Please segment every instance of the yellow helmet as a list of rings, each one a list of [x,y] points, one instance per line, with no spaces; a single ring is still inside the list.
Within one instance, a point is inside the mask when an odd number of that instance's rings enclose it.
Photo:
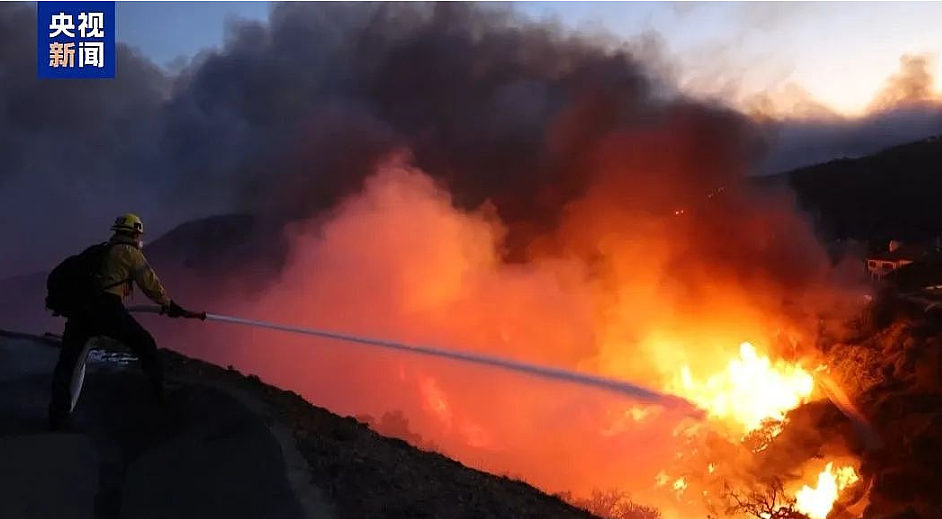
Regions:
[[[129,213],[118,217],[115,222],[111,227],[111,231],[118,231],[142,234],[144,233],[142,220],[136,215],[131,213]]]

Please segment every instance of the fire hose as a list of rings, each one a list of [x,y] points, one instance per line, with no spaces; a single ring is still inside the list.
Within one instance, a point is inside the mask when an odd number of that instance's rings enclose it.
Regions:
[[[303,327],[203,312],[187,312],[181,317],[214,321],[298,334],[377,347],[491,367],[557,381],[561,381],[604,390],[654,404],[675,408],[697,418],[703,418],[704,411],[688,400],[620,380],[559,368],[534,364],[486,354],[446,349],[368,337],[328,330]],[[868,450],[877,450],[883,447],[882,441],[867,420],[853,405],[837,384],[827,376],[818,376],[828,398],[853,424],[858,436]],[[129,306],[131,312],[163,313],[159,306]]]
[[[624,381],[555,367],[533,364],[486,354],[446,349],[362,336],[322,329],[310,328],[203,312],[187,312],[181,317],[214,321],[285,332],[353,343],[491,367],[557,381],[561,381],[604,390],[647,402],[683,410],[693,416],[702,417],[703,412],[692,403],[680,397],[663,393]],[[142,305],[128,307],[130,312],[161,313],[161,307]]]

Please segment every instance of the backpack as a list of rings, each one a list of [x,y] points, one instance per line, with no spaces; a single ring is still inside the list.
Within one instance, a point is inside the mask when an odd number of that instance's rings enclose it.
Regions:
[[[61,315],[67,317],[71,317],[84,307],[99,293],[105,288],[101,286],[103,266],[108,252],[114,243],[105,242],[91,246],[79,254],[68,257],[55,267],[47,277],[47,287],[46,308],[52,311],[54,315]]]

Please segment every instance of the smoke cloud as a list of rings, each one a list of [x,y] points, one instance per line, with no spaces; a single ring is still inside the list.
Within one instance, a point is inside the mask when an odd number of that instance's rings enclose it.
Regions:
[[[883,88],[875,97],[870,106],[871,110],[885,110],[908,104],[915,104],[938,101],[935,92],[935,79],[932,71],[935,67],[932,57],[927,55],[905,55],[900,58],[900,69],[898,73],[888,78]]]
[[[621,46],[600,44],[553,26],[526,22],[509,12],[466,5],[275,5],[267,22],[234,22],[222,50],[208,50],[169,74],[129,48],[119,44],[119,77],[113,81],[38,81],[34,69],[35,16],[30,6],[7,3],[0,8],[0,22],[10,41],[0,53],[0,95],[4,108],[0,120],[0,149],[7,163],[0,176],[0,238],[6,243],[31,243],[17,254],[0,257],[0,271],[11,274],[43,269],[81,244],[101,237],[114,214],[131,210],[141,213],[154,235],[195,217],[231,212],[249,212],[281,222],[304,218],[332,207],[340,198],[357,192],[382,156],[402,147],[412,151],[415,165],[446,184],[460,207],[469,208],[489,199],[508,226],[508,251],[520,257],[529,239],[553,226],[561,208],[583,188],[576,165],[584,160],[584,143],[617,129],[646,124],[677,101]],[[745,118],[722,108],[699,105],[697,118],[725,117],[741,127],[745,152],[757,160],[761,149],[770,149],[764,170],[795,166],[794,156],[817,160],[860,153],[938,130],[939,118],[922,108],[890,109],[859,121],[785,120],[770,141]],[[914,58],[895,84],[910,86],[888,89],[885,104],[924,98],[927,69]],[[41,226],[44,240],[29,240]]]
[[[758,99],[755,112],[764,123],[773,143],[761,167],[762,172],[775,173],[846,157],[853,158],[875,152],[887,147],[942,134],[942,99],[935,91],[935,58],[929,55],[905,55],[900,58],[900,70],[887,79],[882,89],[874,96],[865,115],[851,118],[838,115],[801,92],[791,92],[784,106],[774,109],[769,99]]]

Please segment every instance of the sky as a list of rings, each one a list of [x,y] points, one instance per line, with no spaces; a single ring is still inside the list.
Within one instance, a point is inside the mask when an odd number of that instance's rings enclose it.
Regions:
[[[521,2],[505,4],[533,19],[552,20],[561,25],[606,35],[617,41],[633,42],[652,35],[661,56],[668,58],[675,79],[689,94],[719,98],[739,106],[758,93],[778,97],[787,92],[801,91],[838,113],[851,116],[863,113],[886,79],[898,69],[900,57],[905,54],[927,55],[937,69],[942,50],[942,2],[837,2],[833,3],[725,2]],[[158,64],[170,66],[175,59],[189,57],[206,48],[223,44],[227,21],[237,18],[266,19],[269,2],[118,2],[118,39],[138,48]]]

